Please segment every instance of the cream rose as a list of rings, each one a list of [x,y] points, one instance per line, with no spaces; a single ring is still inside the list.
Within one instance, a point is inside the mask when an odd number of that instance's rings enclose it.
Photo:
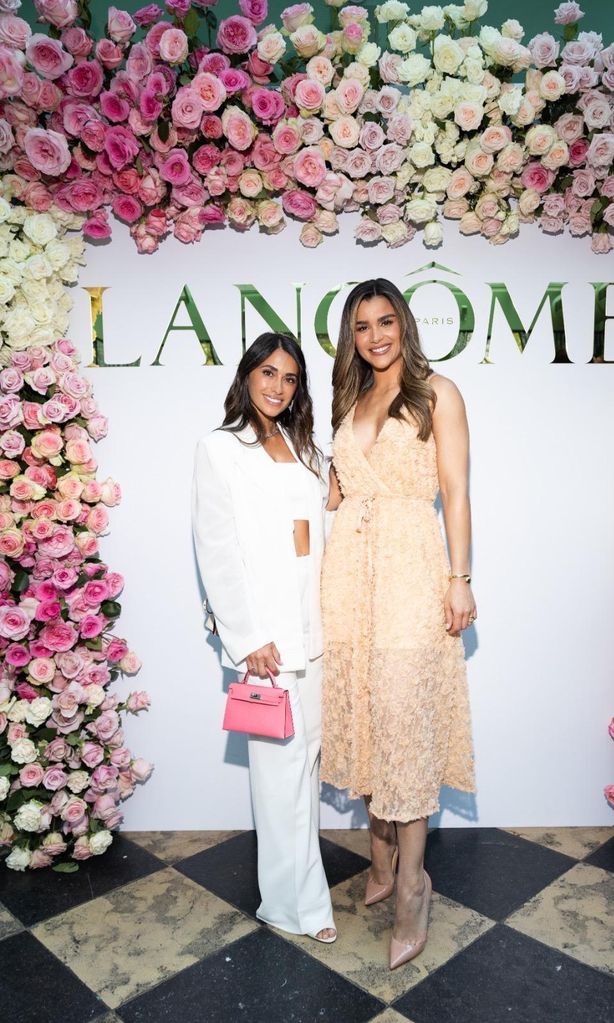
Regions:
[[[330,125],[330,134],[335,144],[345,149],[349,149],[353,148],[357,145],[360,133],[359,123],[352,115],[343,115]]]
[[[261,37],[257,45],[257,52],[259,57],[264,61],[271,64],[277,63],[283,56],[286,50],[286,44],[282,35],[278,31],[273,31]]]
[[[437,70],[444,74],[453,75],[457,72],[465,57],[464,53],[460,45],[450,37],[446,35],[438,35],[434,41],[433,64]]]
[[[409,53],[416,49],[417,36],[415,30],[405,22],[401,22],[388,34],[388,41],[391,48],[405,54]]]

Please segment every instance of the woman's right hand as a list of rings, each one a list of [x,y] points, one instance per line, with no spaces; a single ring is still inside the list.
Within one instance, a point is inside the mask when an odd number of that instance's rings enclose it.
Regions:
[[[246,657],[246,666],[250,673],[261,678],[267,677],[269,672],[276,676],[279,674],[279,666],[282,662],[279,652],[275,644],[271,642],[253,652]]]

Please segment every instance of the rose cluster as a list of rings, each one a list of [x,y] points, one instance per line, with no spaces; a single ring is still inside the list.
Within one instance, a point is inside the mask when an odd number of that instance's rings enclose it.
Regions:
[[[54,26],[54,39],[35,31],[12,12],[0,15],[0,166],[6,195],[41,213],[53,206],[85,217],[84,234],[97,239],[110,235],[109,210],[128,225],[140,252],[152,252],[170,231],[183,242],[197,241],[208,226],[227,223],[242,231],[256,225],[270,233],[283,229],[286,215],[303,222],[301,241],[311,247],[336,230],[339,211],[361,212],[357,236],[362,243],[405,244],[420,227],[427,246],[441,243],[439,214],[457,221],[464,234],[479,233],[497,245],[510,239],[522,222],[537,221],[545,231],[591,235],[595,252],[610,251],[614,224],[614,45],[605,46],[598,32],[578,32],[579,4],[563,2],[554,13],[563,38],[544,31],[526,42],[519,21],[510,18],[499,28],[474,23],[487,12],[486,0],[425,7],[414,15],[402,0],[385,0],[371,16],[365,7],[328,0],[336,27],[327,33],[316,26],[312,6],[304,1],[283,10],[280,25],[267,23],[267,0],[239,0],[239,12],[219,22],[214,48],[202,44],[197,31],[209,12],[206,3],[168,0],[166,9],[151,3],[133,15],[110,6],[105,37],[96,41],[87,30],[74,0],[35,0],[40,19]],[[3,11],[15,11],[17,0],[4,0]]]
[[[123,699],[109,691],[110,683],[121,674],[133,674],[141,667],[136,656],[111,630],[121,610],[117,599],[124,580],[99,559],[99,537],[108,530],[108,509],[120,502],[120,488],[110,479],[99,483],[90,442],[105,436],[107,424],[91,394],[91,383],[78,372],[74,346],[65,338],[50,345],[1,350],[0,387],[0,846],[9,851],[7,866],[20,870],[51,865],[56,856],[81,860],[105,851],[122,819],[119,805],[150,772],[152,766],[125,747],[120,712],[136,713],[150,705],[146,692],[133,692]]]

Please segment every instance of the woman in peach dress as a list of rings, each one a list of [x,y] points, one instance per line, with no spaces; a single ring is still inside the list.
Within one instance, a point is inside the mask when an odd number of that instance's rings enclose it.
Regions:
[[[391,895],[398,864],[397,905],[390,951],[390,969],[417,956],[426,943],[431,885],[423,866],[428,816],[438,810],[441,785],[474,792],[469,703],[461,632],[475,620],[477,612],[470,584],[470,512],[467,488],[468,432],[463,400],[453,382],[432,373],[420,346],[415,321],[399,289],[380,279],[360,283],[349,295],[344,308],[333,374],[333,460],[329,509],[337,512],[323,562],[322,599],[325,645],[324,655],[322,779],[366,798],[370,821],[372,863],[365,900],[370,905]],[[441,492],[449,555],[448,560],[433,503]]]

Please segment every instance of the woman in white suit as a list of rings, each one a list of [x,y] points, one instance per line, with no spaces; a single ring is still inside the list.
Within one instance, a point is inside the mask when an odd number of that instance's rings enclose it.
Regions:
[[[323,543],[323,497],[319,454],[312,439],[313,417],[303,353],[293,338],[270,332],[259,336],[242,357],[226,400],[223,426],[198,442],[193,489],[193,527],[198,565],[222,644],[222,664],[266,679],[269,671],[278,677],[278,684],[289,691],[295,735],[284,741],[250,735],[248,742],[252,799],[258,842],[258,878],[261,897],[257,918],[292,933],[305,934],[327,943],[336,939],[331,902],[319,848],[320,697],[322,641],[319,598],[320,565]]]

